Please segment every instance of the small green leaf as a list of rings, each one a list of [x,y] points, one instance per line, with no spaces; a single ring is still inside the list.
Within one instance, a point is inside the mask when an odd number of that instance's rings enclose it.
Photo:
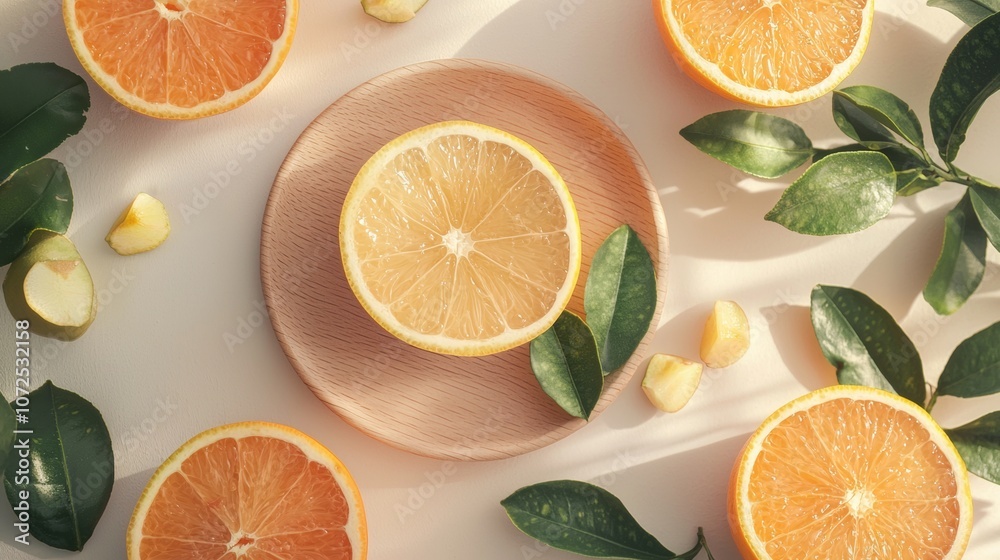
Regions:
[[[29,441],[19,439],[16,445],[27,444],[30,466],[27,473],[19,472],[15,462],[10,462],[6,469],[5,488],[11,506],[27,501],[31,512],[30,534],[39,541],[60,549],[80,551],[91,536],[109,500],[114,480],[114,458],[110,436],[101,414],[92,404],[75,393],[56,387],[49,381],[29,394],[28,421],[22,428],[33,432]],[[26,501],[21,497],[22,492],[28,493]]]
[[[954,162],[968,129],[979,110],[988,98],[1000,88],[1000,18],[1000,14],[993,14],[971,29],[958,43],[949,56],[930,100],[930,120],[935,140],[941,156],[946,162]]]
[[[996,249],[1000,251],[1000,189],[975,184],[970,188],[970,196],[975,213],[989,240]]]
[[[948,315],[958,310],[977,289],[984,276],[987,244],[987,236],[974,211],[968,190],[966,194],[945,219],[944,238],[940,255],[930,278],[923,292],[925,300],[941,315]]]
[[[7,400],[0,393],[0,469],[4,468],[13,446],[16,426],[15,417],[14,412]]]
[[[914,169],[896,172],[896,182],[897,196],[911,196],[928,189],[938,186],[942,183],[942,178],[935,176],[928,176],[926,170]]]
[[[852,86],[834,92],[835,97],[841,97],[845,102],[853,105],[880,124],[898,135],[914,146],[919,148],[923,146],[924,140],[922,128],[917,116],[907,103],[888,91],[872,86]]]
[[[42,228],[64,234],[67,230],[73,209],[73,197],[66,169],[60,162],[50,159],[41,159],[21,168],[5,182],[0,185],[0,267],[13,261],[25,246],[32,231]]]
[[[838,127],[850,138],[871,149],[877,149],[898,144],[896,139],[888,129],[850,100],[847,96],[834,94],[832,103],[833,117]]]
[[[530,342],[530,360],[532,369],[541,387],[560,407],[573,416],[588,419],[602,394],[604,377],[595,338],[589,327],[578,316],[564,310],[553,326]]]
[[[777,223],[793,231],[811,235],[830,235],[856,232],[871,226],[888,214],[894,201],[896,188],[895,172],[888,158],[879,152],[849,152],[829,155],[811,166],[803,175],[788,187],[772,210],[764,218]]]
[[[586,483],[568,480],[561,480],[536,484],[520,489],[501,502],[513,524],[524,533],[555,548],[591,557],[643,560],[668,560],[676,558],[675,554],[666,548],[640,526],[619,499],[602,488]]]
[[[764,113],[744,110],[731,110],[708,115],[680,131],[681,136],[705,153],[749,174],[766,178],[777,178],[805,163],[812,156],[812,143],[799,126],[789,120]]]
[[[611,233],[594,255],[586,284],[584,304],[587,322],[596,338],[603,370],[607,374],[621,367],[632,355],[648,331],[657,304],[657,293],[655,271],[651,258],[634,230],[626,224]]]
[[[951,355],[939,380],[938,394],[967,398],[989,395],[1000,392],[1000,323],[996,323],[962,342]]]
[[[928,0],[928,6],[940,8],[947,10],[956,16],[971,27],[976,25],[984,19],[1000,10],[1000,0]]]
[[[922,406],[927,398],[921,359],[914,345],[888,312],[863,293],[849,288],[821,285],[816,285],[811,294],[811,318],[815,333],[825,357],[836,369],[840,384],[869,386],[896,393]]]
[[[1000,410],[989,414],[963,426],[945,431],[954,444],[965,463],[969,471],[995,484],[1000,484]]]
[[[61,144],[65,139],[81,130],[86,120],[85,114],[91,104],[87,84],[80,76],[53,63],[33,63],[19,65],[0,72],[0,139],[0,180],[5,179],[17,169],[46,155]]]

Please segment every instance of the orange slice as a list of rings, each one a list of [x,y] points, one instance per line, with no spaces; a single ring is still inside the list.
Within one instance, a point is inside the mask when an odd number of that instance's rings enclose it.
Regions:
[[[966,467],[950,440],[926,411],[906,399],[875,389],[853,386],[839,386],[818,390],[793,401],[770,416],[751,437],[737,461],[729,487],[729,521],[738,547],[745,560],[957,560],[963,556],[971,533],[973,509]]]
[[[874,0],[652,0],[661,35],[681,68],[703,86],[728,98],[760,106],[783,106],[801,103],[817,98],[830,91],[853,71],[862,58],[868,43],[874,14]]]
[[[398,137],[379,150],[361,169],[345,199],[340,224],[340,245],[347,279],[363,307],[381,326],[409,344],[439,353],[468,356],[491,354],[526,343],[550,327],[568,303],[578,278],[581,259],[581,236],[576,211],[565,182],[547,160],[525,141],[491,127],[462,120],[429,125]]]
[[[63,0],[64,19],[70,42],[82,65],[100,86],[121,103],[138,112],[160,118],[187,119],[208,116],[238,107],[258,94],[278,71],[291,46],[298,12],[298,0]]]
[[[207,430],[187,442],[160,466],[146,487],[135,509],[127,533],[128,560],[363,560],[367,555],[367,528],[360,492],[344,465],[318,442],[292,428],[261,422],[244,422]]]

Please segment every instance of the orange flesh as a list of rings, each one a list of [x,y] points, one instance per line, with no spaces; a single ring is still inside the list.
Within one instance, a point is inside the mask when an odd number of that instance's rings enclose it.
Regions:
[[[224,439],[200,449],[182,463],[180,470],[166,479],[153,500],[142,527],[141,556],[143,560],[249,560],[352,559],[352,547],[344,528],[348,521],[349,506],[341,487],[327,467],[309,459],[297,446],[278,439],[263,437],[248,437],[239,439]]]
[[[418,332],[465,340],[484,339],[533,324],[551,309],[570,269],[570,236],[565,231],[568,218],[558,194],[544,175],[533,168],[531,162],[508,145],[453,134],[434,141],[425,149],[414,148],[400,154],[383,171],[378,184],[360,202],[354,237],[363,276],[370,291],[403,324]]]
[[[738,83],[755,89],[794,92],[803,90],[820,82],[832,74],[835,66],[845,61],[858,43],[866,0],[673,0],[671,6],[672,14],[696,53],[710,63],[716,64],[727,77]]]
[[[750,474],[749,499],[754,530],[773,559],[822,560],[878,559],[883,560],[931,560],[944,558],[955,542],[960,517],[959,488],[948,459],[918,420],[909,414],[875,401],[835,399],[790,416],[773,429],[763,442]]]
[[[220,98],[228,92],[237,90],[259,77],[272,55],[273,43],[282,35],[285,21],[286,1],[280,0],[75,0],[76,24],[89,51],[103,71],[113,77],[124,90],[152,103],[165,103],[186,108]]]

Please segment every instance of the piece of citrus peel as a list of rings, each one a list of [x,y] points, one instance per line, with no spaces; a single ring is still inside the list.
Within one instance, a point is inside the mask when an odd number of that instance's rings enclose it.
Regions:
[[[648,364],[642,384],[642,388],[650,402],[660,410],[666,412],[676,412],[683,408],[690,400],[699,386],[703,368],[702,364],[677,356],[665,354],[655,354]]]
[[[700,354],[702,360],[708,368],[722,368],[730,366],[743,357],[750,345],[750,335],[748,319],[742,308],[736,303],[732,301],[717,301],[706,323],[701,343]]]
[[[111,248],[121,255],[131,255],[152,250],[162,244],[170,234],[171,228],[168,215],[165,207],[162,202],[145,193],[139,193],[129,206],[122,212],[112,227],[105,239]]]
[[[97,316],[97,298],[92,277],[73,243],[63,235],[46,230],[35,230],[31,235],[25,250],[10,266],[3,283],[4,296],[8,307],[15,319],[29,321],[29,330],[38,335],[67,341],[76,339],[83,335]]]
[[[408,21],[413,18],[420,9],[426,4],[427,0],[360,0],[365,13],[381,21],[388,23],[400,23]]]

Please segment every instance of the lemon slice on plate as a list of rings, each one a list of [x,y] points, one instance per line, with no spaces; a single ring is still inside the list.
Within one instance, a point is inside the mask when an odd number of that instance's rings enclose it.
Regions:
[[[581,259],[581,235],[577,214],[566,184],[552,165],[528,143],[504,131],[472,122],[450,121],[422,127],[396,138],[379,150],[361,169],[346,196],[340,221],[340,246],[347,279],[363,307],[383,328],[411,345],[439,353],[468,356],[492,354],[524,344],[545,331],[556,320],[569,301],[577,281]]]

